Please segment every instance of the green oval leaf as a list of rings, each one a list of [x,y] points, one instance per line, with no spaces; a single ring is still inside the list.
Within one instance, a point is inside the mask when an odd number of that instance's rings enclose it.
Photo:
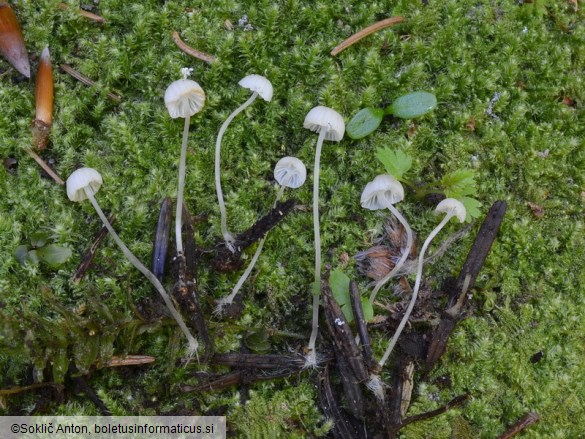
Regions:
[[[427,92],[418,91],[402,96],[395,101],[388,107],[385,110],[385,114],[391,114],[397,117],[405,119],[410,119],[421,116],[432,110],[432,109],[436,107],[437,103],[436,97],[432,94]]]
[[[27,258],[29,250],[29,247],[26,245],[20,245],[15,249],[14,254],[15,258],[19,261],[21,265],[25,265]]]
[[[384,110],[370,107],[367,107],[360,110],[349,122],[346,127],[346,131],[350,138],[355,139],[360,139],[367,136],[378,128],[384,116]]]
[[[54,267],[62,264],[68,260],[71,257],[72,253],[70,249],[66,247],[62,247],[55,245],[49,245],[36,250],[38,257],[43,261],[49,265]]]
[[[48,234],[45,232],[35,232],[31,237],[31,245],[36,248],[44,246],[47,242],[49,238]]]

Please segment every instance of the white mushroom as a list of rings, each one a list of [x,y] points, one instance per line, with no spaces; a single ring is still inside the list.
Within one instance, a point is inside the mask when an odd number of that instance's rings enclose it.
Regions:
[[[227,246],[233,253],[236,249],[233,247],[234,237],[229,231],[227,225],[227,214],[221,186],[220,164],[221,142],[224,134],[227,128],[233,119],[246,108],[253,103],[255,99],[259,96],[266,101],[271,101],[273,94],[273,87],[268,79],[259,75],[254,74],[245,77],[239,81],[239,85],[253,92],[248,100],[229,115],[220,128],[216,142],[215,155],[215,183],[221,218],[221,231]]]
[[[186,153],[189,130],[190,117],[202,110],[205,102],[205,94],[203,90],[197,82],[187,79],[192,70],[184,67],[181,71],[183,78],[171,83],[165,91],[164,100],[171,118],[185,118],[179,167],[178,186],[175,225],[176,245],[178,254],[183,254],[182,231],[182,210],[186,168]]]
[[[402,252],[401,258],[399,260],[388,274],[377,282],[369,298],[370,303],[373,304],[376,296],[380,289],[401,269],[411,250],[413,242],[413,233],[407,221],[393,205],[403,200],[404,196],[404,190],[402,184],[388,173],[376,176],[373,181],[367,184],[361,195],[361,206],[370,210],[378,210],[386,208],[398,219],[405,229],[407,236],[406,248]]]
[[[422,278],[422,271],[425,254],[432,240],[454,215],[461,223],[465,221],[466,213],[465,205],[458,200],[451,198],[447,198],[439,203],[434,213],[445,213],[446,215],[436,228],[429,234],[422,247],[419,256],[417,268],[417,273],[411,301],[389,345],[379,363],[381,370],[389,357],[399,337],[407,322],[412,311],[419,291]],[[382,400],[383,394],[380,380],[378,375],[372,375],[367,385]]]
[[[168,295],[160,282],[135,256],[122,241],[109,222],[95,199],[94,194],[98,192],[103,182],[101,175],[97,170],[90,168],[80,168],[72,173],[66,181],[66,188],[68,197],[71,201],[78,202],[89,199],[100,218],[114,240],[128,260],[150,281],[162,297],[167,307],[188,340],[189,355],[195,354],[198,347],[198,342],[193,336],[180,315],[173,305]]]
[[[324,140],[337,141],[341,141],[344,135],[345,129],[345,124],[341,115],[334,110],[330,108],[322,106],[317,106],[310,110],[306,116],[303,124],[304,128],[319,133],[319,137],[317,142],[314,169],[313,202],[313,215],[315,247],[315,291],[313,295],[312,330],[308,347],[308,354],[306,360],[305,367],[315,367],[317,362],[315,345],[318,331],[318,315],[320,291],[321,259],[321,249],[319,223],[319,214],[318,210],[319,202],[319,180],[320,158],[322,146]]]
[[[277,162],[274,171],[275,180],[279,183],[280,187],[275,200],[273,207],[275,207],[281,198],[286,187],[295,188],[302,186],[306,179],[306,168],[302,161],[294,157],[284,157]],[[216,314],[221,314],[225,306],[230,305],[241,288],[249,276],[262,250],[266,237],[265,235],[260,241],[257,249],[250,263],[230,294],[218,301],[215,311]]]

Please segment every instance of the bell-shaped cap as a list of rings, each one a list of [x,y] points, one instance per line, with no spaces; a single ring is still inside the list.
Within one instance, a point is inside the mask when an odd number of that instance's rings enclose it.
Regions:
[[[86,188],[90,188],[93,193],[97,193],[102,185],[103,181],[101,174],[96,169],[84,167],[76,170],[69,176],[66,182],[66,189],[68,197],[71,201],[78,202],[88,199],[85,190]]]
[[[303,126],[307,129],[319,133],[323,130],[326,130],[325,140],[334,141],[341,141],[345,132],[345,124],[341,115],[333,109],[323,106],[317,106],[310,110],[308,114],[306,115]]]
[[[279,184],[291,188],[297,188],[304,184],[306,177],[306,168],[302,161],[295,157],[284,157],[277,162],[274,169],[274,177]]]
[[[466,209],[463,203],[457,199],[451,198],[446,198],[439,203],[435,209],[435,213],[443,213],[457,217],[462,224],[465,221],[466,215]]]
[[[240,80],[238,84],[242,87],[252,91],[257,92],[260,97],[266,101],[271,102],[273,95],[273,87],[271,83],[268,79],[263,76],[255,74],[247,76]]]
[[[367,184],[361,195],[361,206],[370,210],[377,210],[387,208],[389,204],[394,204],[403,200],[404,196],[404,190],[402,184],[392,176],[387,174],[382,174],[374,178],[374,180]]]
[[[183,78],[173,82],[168,87],[165,92],[164,99],[165,104],[170,114],[171,118],[184,118],[192,116],[203,109],[205,102],[205,92],[196,81]]]

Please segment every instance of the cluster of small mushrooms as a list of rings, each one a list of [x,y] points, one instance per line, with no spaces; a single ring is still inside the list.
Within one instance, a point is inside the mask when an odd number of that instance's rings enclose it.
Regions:
[[[315,252],[315,268],[313,289],[312,328],[307,351],[305,367],[313,367],[317,365],[316,341],[318,332],[318,314],[320,298],[321,256],[319,205],[319,177],[321,148],[325,140],[340,142],[345,134],[345,124],[342,116],[333,109],[322,106],[318,106],[309,111],[304,120],[304,128],[318,133],[313,176],[313,213]],[[190,118],[202,110],[205,102],[205,93],[198,83],[188,78],[192,69],[181,69],[182,78],[172,83],[165,92],[164,101],[171,117],[185,119],[179,165],[175,226],[177,255],[181,256],[183,251],[181,218],[186,169],[186,149],[188,141]],[[72,173],[66,181],[68,197],[74,202],[89,199],[116,243],[128,259],[153,285],[162,297],[170,312],[187,338],[190,356],[197,353],[198,343],[182,319],[159,280],[131,252],[118,236],[100,208],[94,196],[102,185],[102,177],[96,169],[80,168]],[[407,235],[407,244],[394,268],[376,284],[369,299],[372,304],[379,290],[393,277],[401,274],[401,269],[409,254],[413,243],[413,233],[407,221],[393,205],[404,199],[404,191],[401,183],[389,174],[378,176],[366,186],[361,197],[361,205],[368,210],[388,209],[402,223]],[[233,235],[228,230],[226,208],[221,187],[220,168],[220,155],[222,138],[232,120],[259,97],[268,102],[272,101],[273,89],[270,81],[263,76],[252,74],[242,79],[238,84],[252,92],[250,98],[230,114],[222,125],[218,133],[215,150],[215,184],[221,218],[221,230],[226,246],[230,251],[235,252]],[[446,199],[439,204],[436,210],[447,215],[431,233],[423,245],[419,256],[415,286],[410,304],[379,365],[381,369],[389,356],[413,309],[421,283],[424,255],[431,241],[454,215],[463,223],[466,213],[462,203],[454,199]],[[306,167],[297,157],[284,157],[278,161],[274,169],[274,178],[280,186],[274,205],[280,200],[286,188],[299,188],[306,181]],[[226,305],[231,304],[251,272],[261,253],[266,236],[260,242],[249,264],[229,295],[219,300],[215,312],[220,315]],[[372,374],[367,385],[377,396],[383,395],[381,380],[378,375]]]

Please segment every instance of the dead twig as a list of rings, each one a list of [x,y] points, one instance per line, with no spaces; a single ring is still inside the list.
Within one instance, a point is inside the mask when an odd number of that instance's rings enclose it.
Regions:
[[[237,250],[233,254],[225,245],[223,239],[217,245],[217,254],[212,263],[215,270],[224,273],[231,272],[241,267],[243,263],[241,259],[241,255],[244,250],[262,238],[267,233],[278,224],[290,213],[295,210],[297,201],[292,198],[286,201],[277,203],[276,207],[272,209],[263,217],[247,230],[235,237],[234,248]]]
[[[82,16],[92,21],[100,23],[105,23],[105,19],[104,18],[100,16],[84,10],[82,9],[78,9],[77,12]],[[69,5],[68,5],[64,3],[60,3],[57,5],[60,9],[65,10],[69,9]]]
[[[304,358],[300,356],[267,354],[267,355],[256,354],[236,353],[232,353],[214,354],[210,361],[211,363],[233,367],[268,369],[276,369],[291,368],[295,370],[299,370],[303,367],[305,362]]]
[[[24,148],[25,150],[39,165],[55,182],[63,186],[65,183],[60,177],[60,176],[53,171],[47,163],[30,148]]]
[[[156,361],[155,357],[150,356],[138,355],[128,355],[124,357],[113,356],[108,363],[105,364],[105,367],[115,367],[132,366],[136,366],[154,363]]]
[[[354,315],[354,319],[361,344],[364,361],[369,371],[373,373],[378,373],[379,369],[378,365],[373,356],[367,327],[367,323],[364,316],[362,307],[361,296],[356,282],[352,280],[350,283],[350,296],[351,304]]]
[[[391,434],[396,435],[399,431],[401,429],[412,423],[430,419],[440,415],[448,411],[449,410],[462,405],[470,398],[470,394],[464,394],[454,398],[446,404],[434,410],[427,412],[415,415],[408,417],[401,421],[401,423],[395,427]]]
[[[85,252],[81,262],[76,270],[74,275],[72,279],[73,284],[78,284],[83,278],[88,269],[91,264],[96,253],[97,249],[103,240],[108,234],[108,230],[103,225],[96,234],[89,248]],[[110,224],[114,223],[116,218],[115,214],[111,214],[108,220]]]
[[[371,34],[383,29],[402,22],[405,18],[401,16],[396,17],[391,17],[375,23],[363,29],[345,40],[337,46],[331,51],[331,55],[335,56],[344,50],[365,37]]]
[[[538,413],[534,412],[530,412],[524,416],[520,419],[507,430],[504,434],[500,435],[497,439],[509,439],[513,437],[526,429],[532,425],[537,423],[540,419]]]
[[[173,31],[172,38],[175,43],[183,52],[187,54],[203,61],[209,64],[211,64],[216,61],[215,57],[195,49],[187,45],[180,37],[178,31]]]
[[[91,87],[96,86],[96,83],[92,80],[74,69],[70,66],[66,64],[61,64],[60,69],[74,78],[81,82],[86,86]],[[108,91],[107,95],[108,97],[118,103],[121,101],[121,97],[118,95]]]
[[[433,335],[426,357],[426,370],[428,374],[445,351],[449,337],[457,323],[461,320],[462,316],[460,311],[467,300],[466,291],[472,288],[495,239],[505,214],[507,206],[504,201],[496,201],[490,209],[478,233],[449,298],[449,302],[438,326]]]

